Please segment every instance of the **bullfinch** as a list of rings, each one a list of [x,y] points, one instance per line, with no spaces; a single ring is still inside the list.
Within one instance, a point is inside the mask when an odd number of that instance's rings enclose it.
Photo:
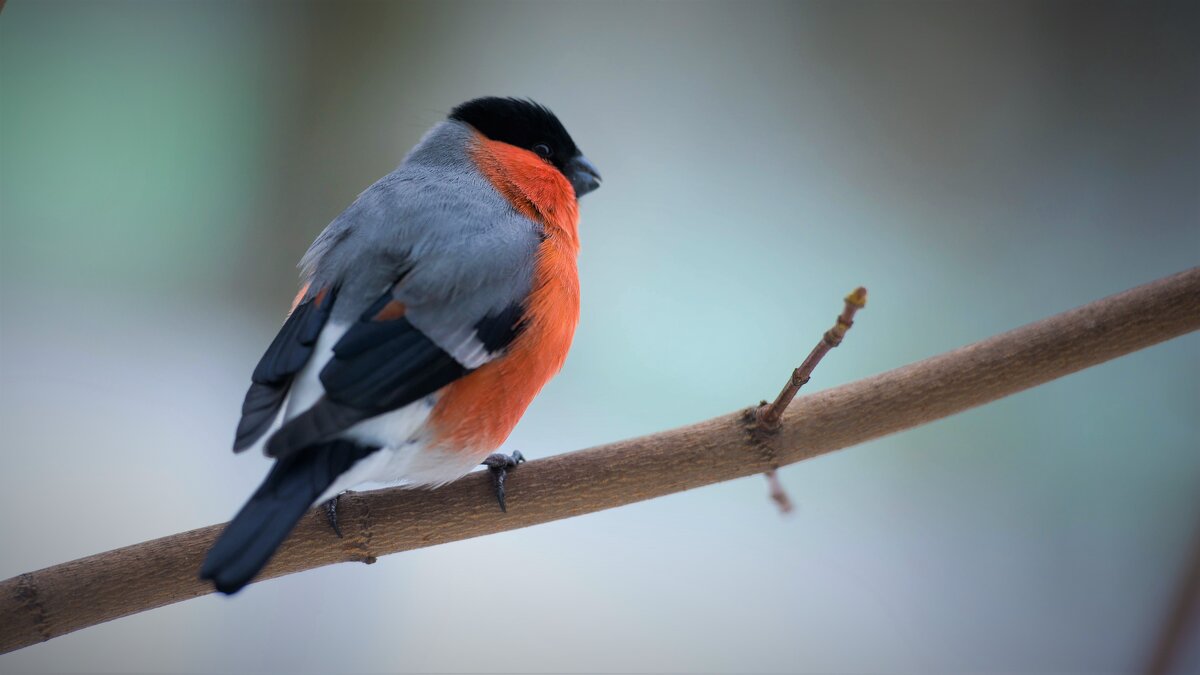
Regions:
[[[494,472],[498,499],[504,509],[503,477],[522,457],[496,453],[542,386],[562,368],[579,318],[578,198],[600,186],[600,176],[550,109],[525,99],[488,97],[462,103],[426,134],[395,170],[372,185],[322,231],[302,258],[302,287],[285,322],[253,371],[234,442],[235,453],[257,446],[276,461],[261,485],[228,525],[206,556],[200,575],[225,594],[237,592],[260,571],[309,507],[323,503],[336,507],[335,495],[367,480],[433,487],[453,481],[483,463]],[[326,509],[336,531],[336,510]]]

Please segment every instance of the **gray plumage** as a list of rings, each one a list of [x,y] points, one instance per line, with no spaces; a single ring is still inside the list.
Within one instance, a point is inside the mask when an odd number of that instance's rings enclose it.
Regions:
[[[339,287],[338,304],[333,310],[333,322],[346,322],[354,319],[403,275],[404,281],[395,291],[396,298],[408,306],[408,318],[444,347],[453,342],[452,336],[489,313],[521,300],[529,293],[535,253],[541,238],[541,226],[518,213],[477,170],[467,151],[474,132],[462,122],[445,121],[432,128],[396,169],[368,188],[318,236],[300,263],[311,295],[326,287]]]

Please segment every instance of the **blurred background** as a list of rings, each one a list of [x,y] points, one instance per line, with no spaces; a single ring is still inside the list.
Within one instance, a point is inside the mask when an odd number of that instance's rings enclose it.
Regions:
[[[903,365],[1200,263],[1200,14],[1195,3],[479,3],[11,2],[0,15],[0,481],[0,578],[230,518],[268,469],[267,460],[228,451],[246,383],[297,287],[296,262],[316,234],[458,102],[484,94],[530,96],[554,109],[607,180],[582,206],[584,314],[567,367],[534,404],[506,447],[536,458],[703,420],[772,397],[859,283],[871,288],[871,306],[809,384],[812,392]],[[1130,672],[1143,667],[1169,608],[1200,525],[1200,335],[1190,335],[947,420],[783,469],[781,476],[799,511],[781,518],[756,477],[548,525],[255,584],[234,599],[210,596],[107,623],[0,657],[0,672],[427,671]],[[1182,668],[1200,672],[1200,640],[1193,639]]]

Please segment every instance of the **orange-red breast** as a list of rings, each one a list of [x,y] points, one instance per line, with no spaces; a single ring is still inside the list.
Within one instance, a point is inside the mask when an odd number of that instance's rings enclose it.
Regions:
[[[210,550],[200,574],[222,592],[235,593],[256,575],[308,508],[364,481],[398,482],[411,486],[438,486],[468,473],[504,442],[536,394],[564,363],[579,316],[577,198],[599,186],[599,177],[552,111],[528,100],[486,97],[463,103],[427,133],[397,169],[368,188],[318,236],[302,260],[303,286],[292,311],[254,371],[236,435],[235,452],[260,444],[276,461],[265,480]]]

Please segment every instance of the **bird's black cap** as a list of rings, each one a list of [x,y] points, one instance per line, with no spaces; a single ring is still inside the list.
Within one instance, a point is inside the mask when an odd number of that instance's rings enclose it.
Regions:
[[[546,107],[531,100],[507,97],[483,97],[468,101],[454,108],[447,117],[470,125],[487,138],[535,152],[551,163],[570,180],[579,196],[599,186],[599,175],[591,164],[586,160],[556,115]]]

